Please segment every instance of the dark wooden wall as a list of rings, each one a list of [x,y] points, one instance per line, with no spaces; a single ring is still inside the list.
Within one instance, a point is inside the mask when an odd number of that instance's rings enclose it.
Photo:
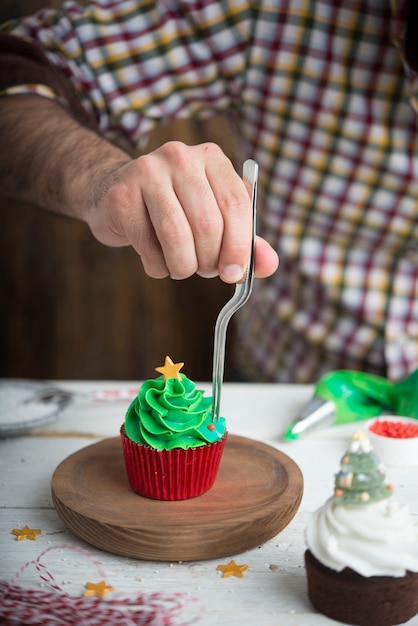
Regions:
[[[176,361],[185,361],[185,373],[197,380],[211,379],[214,322],[219,311],[234,289],[216,279],[206,280],[194,277],[184,281],[152,280],[145,275],[139,257],[129,248],[108,248],[97,242],[83,223],[49,213],[6,198],[0,198],[0,376],[9,377],[105,379],[141,379],[154,376],[154,368],[162,363],[167,353]],[[173,124],[152,137],[151,148],[168,139],[179,139],[191,144],[209,139],[220,143],[230,156],[234,156],[227,126],[223,119],[213,119],[204,124],[198,122]],[[0,18],[12,16],[6,10],[20,8],[21,12],[28,12],[49,3],[34,0],[1,4]],[[233,330],[232,325],[228,335],[229,341]],[[60,4],[51,0],[50,5]]]

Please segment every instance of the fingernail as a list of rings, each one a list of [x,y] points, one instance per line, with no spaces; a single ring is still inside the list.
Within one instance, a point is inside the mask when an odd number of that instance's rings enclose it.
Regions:
[[[222,271],[222,276],[223,280],[227,282],[234,283],[238,282],[243,278],[244,270],[239,265],[235,264],[231,264],[224,267]]]
[[[203,272],[198,271],[197,274],[197,275],[203,278],[213,278],[217,276],[218,276],[218,271],[216,270],[212,271]]]

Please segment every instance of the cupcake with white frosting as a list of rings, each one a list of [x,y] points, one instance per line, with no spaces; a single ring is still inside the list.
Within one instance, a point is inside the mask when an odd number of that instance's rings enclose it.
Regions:
[[[307,550],[305,554],[309,598],[317,610],[331,618],[345,623],[368,626],[387,626],[404,623],[418,613],[418,524],[409,513],[408,508],[402,505],[394,498],[392,487],[387,484],[384,467],[374,452],[366,435],[362,432],[356,434],[341,462],[341,468],[336,476],[334,494],[313,515],[306,529]]]

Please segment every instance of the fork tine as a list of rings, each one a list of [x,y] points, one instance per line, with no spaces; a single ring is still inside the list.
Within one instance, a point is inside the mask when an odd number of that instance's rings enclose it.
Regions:
[[[213,405],[212,408],[212,421],[218,421],[220,413],[220,402],[221,388],[223,380],[225,356],[226,334],[228,324],[233,314],[242,306],[247,302],[252,290],[254,271],[256,227],[256,207],[258,175],[258,165],[253,159],[249,159],[244,163],[243,170],[243,178],[249,192],[252,204],[252,241],[250,257],[244,278],[236,284],[235,291],[232,297],[224,306],[221,310],[216,321],[214,335],[212,390]]]

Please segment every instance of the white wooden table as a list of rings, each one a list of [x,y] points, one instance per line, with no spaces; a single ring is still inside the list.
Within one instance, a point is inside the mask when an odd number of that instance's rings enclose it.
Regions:
[[[237,563],[249,565],[242,578],[223,578],[216,565],[227,563],[228,559],[183,563],[157,563],[118,557],[98,550],[75,537],[60,520],[53,507],[50,490],[51,475],[58,464],[70,454],[103,438],[117,436],[129,401],[99,402],[81,396],[76,398],[59,414],[54,422],[27,435],[0,440],[0,579],[10,580],[21,567],[49,547],[69,545],[82,547],[99,560],[106,575],[106,583],[119,591],[133,593],[153,591],[182,592],[199,599],[204,608],[199,623],[205,626],[279,626],[312,626],[336,623],[316,613],[308,601],[303,560],[305,526],[310,513],[324,502],[333,491],[333,479],[351,436],[359,427],[359,423],[322,429],[290,444],[281,440],[282,431],[312,394],[312,387],[295,385],[224,384],[221,401],[221,414],[227,418],[229,432],[262,441],[281,450],[298,464],[304,476],[304,493],[300,509],[287,528],[262,546],[239,555],[230,555]],[[70,594],[82,595],[87,581],[98,581],[98,576],[90,560],[81,553],[60,548],[45,555],[45,562],[63,589]],[[394,486],[397,499],[409,505],[411,513],[418,516],[418,467],[406,469],[388,468],[388,479]],[[137,382],[53,381],[60,386],[76,392],[103,389],[128,389],[139,386]],[[17,541],[11,530],[25,525],[42,531],[35,541]],[[19,582],[22,586],[40,589],[39,575],[34,568],[28,568]],[[201,383],[199,387],[211,392],[209,383]],[[418,625],[418,615],[407,623]]]

